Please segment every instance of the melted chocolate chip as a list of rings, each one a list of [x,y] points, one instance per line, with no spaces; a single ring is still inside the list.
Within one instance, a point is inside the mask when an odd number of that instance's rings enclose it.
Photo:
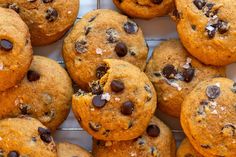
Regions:
[[[44,4],[45,3],[50,3],[54,1],[52,0],[42,0]]]
[[[167,79],[170,79],[174,77],[175,74],[176,76],[177,72],[174,66],[169,64],[167,65],[163,68],[162,73]]]
[[[111,28],[107,30],[106,31],[107,41],[110,43],[114,43],[118,42],[118,33],[115,29]]]
[[[222,21],[224,20],[219,20],[217,25],[218,27],[218,31],[220,34],[224,34],[225,33],[229,30],[229,26],[228,22]]]
[[[103,90],[99,82],[100,81],[94,81],[90,84],[89,84],[92,94],[94,94],[98,95],[103,93]]]
[[[160,4],[164,1],[162,0],[152,0],[152,3],[156,4]]]
[[[101,125],[93,122],[89,122],[89,126],[93,131],[98,132],[101,127]]]
[[[109,68],[105,65],[101,65],[97,67],[99,68],[96,69],[96,77],[99,79],[103,77],[106,73]]]
[[[117,43],[115,47],[115,51],[117,55],[117,56],[122,57],[126,56],[128,52],[128,49],[125,43],[121,42]]]
[[[206,5],[206,4],[205,0],[194,0],[193,2],[196,7],[200,10]]]
[[[132,114],[132,113],[134,109],[134,104],[130,101],[126,101],[128,102],[123,103],[121,107],[121,112],[123,115],[127,115],[127,116]]]
[[[77,41],[75,44],[75,49],[77,53],[81,54],[87,52],[87,41],[85,40],[79,40],[81,41]]]
[[[208,86],[206,90],[206,95],[209,97],[207,98],[213,99],[217,99],[215,98],[219,97],[220,93],[221,92],[219,87],[215,85],[211,85],[213,86]]]
[[[93,97],[92,102],[93,106],[97,108],[101,108],[105,106],[106,102],[107,101],[102,99],[102,95],[98,95]]]
[[[20,157],[20,154],[16,151],[10,151],[7,155],[7,157]]]
[[[56,9],[50,7],[50,9],[49,7],[46,11],[45,18],[50,22],[52,22],[56,20],[58,16],[58,11],[57,13]]]
[[[27,73],[27,77],[28,81],[32,82],[36,81],[40,79],[40,74],[35,71],[31,70],[30,69]]]
[[[0,40],[0,49],[6,51],[8,51],[12,50],[13,46],[12,42],[8,40],[4,39]]]
[[[120,92],[124,90],[125,87],[123,82],[120,80],[113,80],[110,85],[110,86],[112,90],[112,91],[116,92]]]
[[[195,73],[195,69],[193,68],[187,68],[189,69],[184,69],[183,73],[184,81],[188,83],[192,81],[193,78]]]
[[[46,128],[39,127],[38,130],[38,132],[42,141],[44,141],[46,143],[50,143],[52,140],[51,133],[49,129],[44,129]]]
[[[8,8],[13,10],[17,13],[21,12],[20,11],[20,10],[19,6],[15,3],[11,4],[9,4]]]
[[[146,130],[147,134],[152,137],[158,137],[160,134],[160,128],[156,125],[149,125]]]
[[[124,28],[125,32],[129,34],[133,34],[139,31],[137,30],[139,29],[136,23],[132,21],[129,21],[124,24]]]

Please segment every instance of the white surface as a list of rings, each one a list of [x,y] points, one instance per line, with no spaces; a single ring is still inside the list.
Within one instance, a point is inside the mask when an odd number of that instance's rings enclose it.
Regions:
[[[165,16],[165,17],[156,18],[148,21],[140,20],[134,20],[139,24],[143,31],[148,43],[150,48],[150,53],[152,50],[160,41],[165,40],[169,38],[176,38],[177,36],[174,22],[171,21],[169,17]],[[77,144],[79,144],[85,148],[91,150],[91,137],[84,131],[80,128],[72,113],[71,112],[67,119],[56,133],[54,136],[56,141],[68,141]],[[43,47],[38,47],[34,48],[34,53],[40,55],[47,56],[56,60],[62,60],[61,54],[61,50],[63,38],[61,40],[51,45]],[[157,116],[159,117],[167,124],[172,128],[178,144],[184,136],[180,129],[179,120],[174,118],[169,117],[163,114],[164,113],[157,112]],[[81,0],[80,11],[78,17],[80,17],[91,10],[96,9],[97,5],[97,0]],[[117,10],[112,3],[112,0],[101,0],[101,8],[108,8],[112,9]],[[229,77],[233,79],[236,72],[236,64],[229,66],[227,72]]]

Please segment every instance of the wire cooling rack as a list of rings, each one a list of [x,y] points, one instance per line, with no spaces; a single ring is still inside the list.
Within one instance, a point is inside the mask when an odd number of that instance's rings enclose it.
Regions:
[[[59,142],[61,141],[65,141],[81,145],[83,147],[89,150],[91,150],[92,141],[90,136],[81,128],[74,117],[72,112],[71,112],[68,117],[66,121],[58,128],[54,136],[55,140],[55,141]],[[175,29],[173,29],[174,26],[171,27],[172,32],[171,33],[167,35],[163,34],[159,36],[159,35],[156,34],[160,34],[171,25],[175,25],[173,24],[169,24],[171,23],[167,16],[163,17],[160,17],[161,21],[156,22],[152,21],[150,21],[155,26],[155,25],[159,26],[159,24],[163,25],[165,27],[159,27],[159,32],[154,35],[152,34],[154,33],[146,33],[146,35],[144,31],[146,41],[149,46],[149,57],[150,57],[153,49],[156,45],[163,41],[167,40],[168,38],[172,38],[177,37]],[[158,117],[168,125],[172,128],[172,131],[175,137],[175,138],[178,145],[184,137],[184,134],[180,127],[179,120],[168,116],[158,111],[157,110],[156,116]],[[107,3],[112,0],[96,0],[98,1],[90,0],[94,3],[96,3],[96,7],[92,9],[94,9],[107,8],[102,6],[102,3]],[[54,48],[50,48],[46,47],[47,48],[37,48],[35,49],[36,53],[42,55],[41,52],[44,51],[52,51],[53,49]],[[64,68],[64,62],[61,56],[53,57],[49,55],[46,55],[57,60],[59,64],[61,64]],[[60,50],[62,44],[63,38],[62,40],[55,44],[54,47],[58,48],[58,46]],[[145,21],[143,25],[139,20],[134,20],[138,23],[139,21],[143,27],[148,27],[147,29],[149,29],[150,25],[146,26],[148,21]],[[83,7],[83,2],[81,2],[81,10]],[[80,14],[77,19],[81,19],[82,14],[81,16]],[[155,27],[152,27],[152,29],[155,29]],[[74,86],[76,87],[75,83]]]

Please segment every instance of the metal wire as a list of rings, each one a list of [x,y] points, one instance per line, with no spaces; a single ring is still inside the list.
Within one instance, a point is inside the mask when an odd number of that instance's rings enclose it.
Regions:
[[[85,130],[83,128],[75,127],[64,127],[56,129],[59,131],[74,131],[72,132],[76,131],[77,133],[77,131],[81,132]],[[165,41],[168,39],[160,38],[146,38],[144,39],[148,42],[154,42]],[[171,131],[175,134],[183,134],[183,131],[181,130],[173,130]],[[97,9],[101,9],[101,1],[99,0],[97,0]],[[62,60],[58,60],[60,61],[56,61],[60,64],[64,66],[62,67],[66,66],[64,64],[64,61]],[[77,17],[77,19],[81,19],[81,17]],[[76,86],[78,85],[74,85],[74,87]]]

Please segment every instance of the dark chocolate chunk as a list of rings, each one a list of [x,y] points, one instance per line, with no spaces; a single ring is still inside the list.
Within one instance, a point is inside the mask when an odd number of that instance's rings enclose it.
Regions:
[[[184,81],[188,83],[192,81],[193,78],[195,73],[195,69],[193,68],[187,68],[189,69],[184,69],[183,73]]]
[[[152,137],[158,137],[160,134],[160,128],[156,125],[149,125],[146,130],[147,134]]]
[[[36,81],[40,79],[40,74],[38,72],[31,70],[30,69],[27,73],[27,77],[28,81],[32,82]]]
[[[104,65],[99,65],[97,69],[96,70],[96,77],[99,79],[103,77],[106,73],[109,68],[105,65],[103,64]]]
[[[207,33],[209,39],[211,39],[215,37],[216,31],[217,30],[215,25],[208,25],[205,29]]]
[[[56,20],[58,16],[58,13],[56,9],[49,7],[46,11],[45,18],[50,22],[52,22]]]
[[[85,40],[79,40],[81,41],[77,41],[75,44],[75,49],[77,53],[81,54],[87,52],[87,41]]]
[[[124,28],[125,32],[129,34],[133,34],[139,31],[137,30],[139,29],[136,23],[132,21],[129,21],[124,24]]]
[[[219,33],[222,34],[226,33],[229,29],[229,25],[228,22],[222,21],[224,20],[219,20],[217,24],[218,30]]]
[[[99,95],[103,93],[103,90],[99,82],[100,81],[94,81],[90,84],[89,84],[92,94],[94,94]]]
[[[111,28],[107,30],[106,29],[107,41],[110,43],[114,43],[118,42],[118,33],[115,29]]]
[[[93,97],[92,102],[93,106],[97,108],[101,108],[104,107],[107,101],[102,99],[102,95],[98,95]]]
[[[174,75],[178,74],[177,73],[177,72],[174,66],[169,64],[168,64],[163,68],[162,73],[164,76],[165,77],[168,79],[174,78]]]
[[[194,5],[200,10],[206,5],[206,4],[205,0],[193,0]]]
[[[48,143],[52,142],[52,139],[50,130],[45,128],[39,127],[38,130],[38,132],[42,141],[46,142],[44,143]]]
[[[208,98],[213,99],[215,99],[220,96],[221,90],[220,92],[220,87],[219,87],[215,85],[210,85],[212,86],[208,86],[206,90],[206,96],[207,94]]]

